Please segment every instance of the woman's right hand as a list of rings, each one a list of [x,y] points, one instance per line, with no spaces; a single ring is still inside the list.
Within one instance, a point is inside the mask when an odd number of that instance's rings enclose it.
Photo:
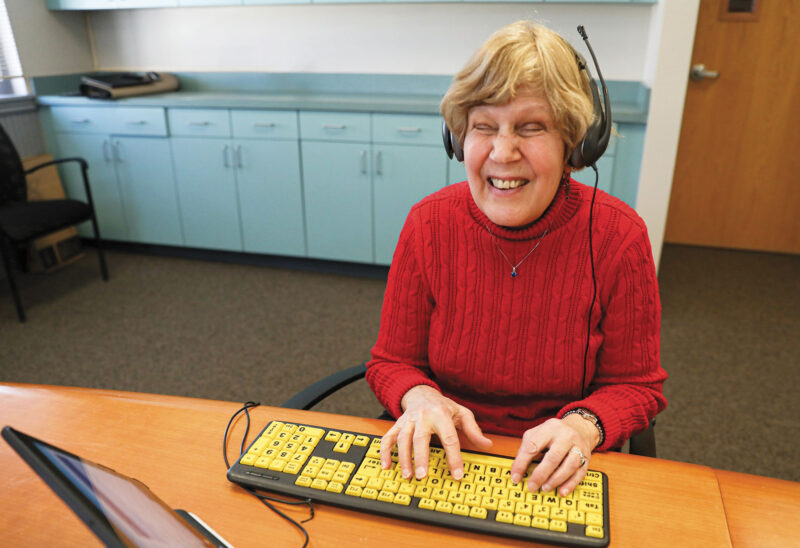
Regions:
[[[464,469],[457,429],[461,430],[469,440],[483,450],[489,449],[493,442],[484,436],[471,411],[465,407],[442,395],[438,390],[426,385],[418,385],[407,391],[401,402],[404,412],[381,439],[381,464],[385,470],[392,466],[392,448],[397,444],[402,476],[407,479],[412,478],[412,469],[416,478],[424,478],[428,472],[429,448],[431,435],[436,434],[443,446],[447,463],[453,479],[460,480],[464,474]]]

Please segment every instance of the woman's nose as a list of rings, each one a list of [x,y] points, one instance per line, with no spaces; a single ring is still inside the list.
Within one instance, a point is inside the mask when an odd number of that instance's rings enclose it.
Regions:
[[[517,160],[520,155],[517,140],[515,136],[502,133],[498,133],[493,140],[493,145],[491,155],[491,160],[498,162],[505,163]]]

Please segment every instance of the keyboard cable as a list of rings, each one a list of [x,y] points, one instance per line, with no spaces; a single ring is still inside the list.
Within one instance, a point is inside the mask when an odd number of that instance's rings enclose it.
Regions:
[[[248,492],[254,496],[270,509],[284,519],[288,521],[298,528],[303,534],[305,538],[303,548],[307,547],[309,540],[309,536],[302,524],[314,518],[314,507],[311,499],[296,501],[282,499],[266,495],[248,487],[242,487]],[[239,457],[243,455],[245,451],[245,446],[250,427],[250,419],[249,410],[260,405],[259,402],[248,401],[231,416],[226,427],[223,439],[223,458],[227,469],[231,469],[227,454],[227,447],[229,430],[235,419],[243,412],[246,417],[246,428],[241,443]],[[292,505],[307,505],[310,513],[309,517],[299,522],[284,513],[270,502]]]

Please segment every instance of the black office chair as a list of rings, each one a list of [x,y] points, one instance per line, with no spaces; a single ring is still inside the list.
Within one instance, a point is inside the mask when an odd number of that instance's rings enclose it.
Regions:
[[[308,410],[334,392],[364,377],[366,372],[366,364],[362,363],[337,372],[314,383],[286,400],[281,406],[285,408]],[[632,454],[656,458],[655,425],[655,419],[653,419],[645,430],[632,436],[629,441],[629,453]]]
[[[65,158],[44,163],[25,171],[14,144],[1,125],[0,127],[0,249],[8,281],[20,321],[25,322],[25,313],[13,273],[13,263],[15,259],[25,269],[24,251],[27,244],[35,239],[72,225],[91,220],[95,236],[94,240],[98,255],[103,280],[107,281],[109,277],[102,249],[102,244],[95,214],[87,172],[88,166],[83,158]],[[88,203],[72,199],[27,201],[26,176],[44,167],[64,162],[76,162],[80,164]]]

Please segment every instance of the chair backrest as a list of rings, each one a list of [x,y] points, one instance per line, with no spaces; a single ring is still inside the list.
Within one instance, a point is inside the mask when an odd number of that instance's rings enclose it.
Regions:
[[[26,201],[27,197],[27,192],[26,179],[22,162],[14,145],[4,128],[0,124],[0,205],[10,202],[17,202]]]

